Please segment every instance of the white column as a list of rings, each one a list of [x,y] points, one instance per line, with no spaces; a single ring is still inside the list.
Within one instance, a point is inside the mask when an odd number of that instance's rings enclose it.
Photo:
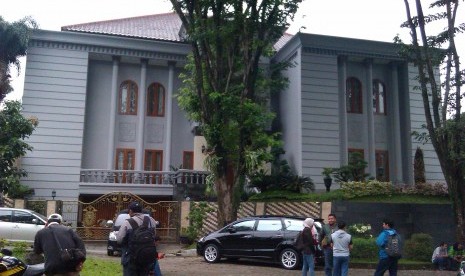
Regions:
[[[399,183],[403,182],[403,172],[402,170],[403,166],[402,162],[401,137],[400,126],[401,128],[400,118],[399,95],[398,70],[397,64],[392,62],[391,67],[391,76],[392,86],[391,90],[392,96],[392,117],[392,134],[393,148],[392,146],[394,152],[390,154],[393,157],[390,157],[390,167],[392,168],[390,171],[391,176],[393,176],[392,183]],[[386,97],[389,98],[388,95],[387,93]]]
[[[373,71],[372,73],[373,62],[370,58],[366,62],[366,68],[367,72],[366,79],[366,91],[365,96],[366,94],[367,118],[368,152],[368,172],[371,176],[376,177],[376,171],[375,140],[375,126],[374,122],[373,101]]]
[[[118,76],[120,57],[116,56],[113,56],[112,78],[111,89],[110,109],[109,128],[108,137],[107,160],[107,169],[110,170],[114,169],[115,159],[115,128],[117,112],[118,90]]]
[[[171,61],[168,64],[169,70],[168,79],[168,83],[166,99],[166,107],[165,111],[166,115],[166,132],[165,154],[164,163],[163,168],[164,166],[164,171],[169,171],[171,163],[171,155],[172,141],[171,143],[172,135],[172,113],[173,108],[172,103],[174,84],[174,72],[176,63]]]
[[[347,120],[346,90],[347,68],[347,57],[343,56],[339,58],[338,68],[339,67],[338,73],[339,91],[339,125],[340,137],[339,135],[340,141],[340,165],[348,165],[348,143]]]
[[[146,99],[147,91],[146,83],[147,67],[148,59],[142,59],[141,62],[140,78],[140,82],[138,94],[138,112],[137,119],[138,117],[137,124],[137,139],[135,161],[135,170],[143,170],[144,150],[144,132],[145,126],[146,104]]]

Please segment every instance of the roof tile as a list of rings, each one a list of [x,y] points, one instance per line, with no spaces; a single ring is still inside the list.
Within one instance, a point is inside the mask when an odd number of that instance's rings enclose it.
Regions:
[[[115,35],[122,36],[142,38],[172,41],[181,41],[179,34],[181,26],[181,21],[176,13],[172,12],[168,13],[128,18],[109,20],[64,26],[60,29],[63,31],[68,31]]]

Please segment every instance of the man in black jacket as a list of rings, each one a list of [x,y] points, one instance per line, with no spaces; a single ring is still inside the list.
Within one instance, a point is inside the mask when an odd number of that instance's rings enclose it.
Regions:
[[[44,254],[45,258],[45,273],[47,276],[54,275],[77,276],[82,268],[82,264],[85,259],[85,254],[86,252],[84,244],[81,238],[76,234],[74,230],[68,227],[61,225],[62,221],[61,215],[57,214],[53,214],[49,216],[46,226],[36,234],[34,244],[34,252],[37,254]],[[82,250],[84,255],[81,263],[73,264],[63,262],[60,256],[60,247],[63,249],[67,249],[76,248]],[[58,245],[56,240],[59,240],[60,245]]]

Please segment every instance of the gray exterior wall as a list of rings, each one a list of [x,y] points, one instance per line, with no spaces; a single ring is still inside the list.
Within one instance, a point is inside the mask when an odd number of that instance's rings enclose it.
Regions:
[[[51,198],[50,190],[55,189],[59,197],[64,200],[77,198],[79,194],[78,189],[81,163],[87,76],[88,53],[77,49],[65,49],[55,48],[53,44],[33,42],[28,50],[23,101],[23,111],[26,116],[36,116],[39,121],[39,125],[34,133],[27,142],[35,148],[22,159],[22,167],[28,172],[28,176],[22,179],[22,183],[35,189],[35,196],[39,198]]]
[[[52,189],[57,190],[57,200],[75,200],[82,193],[87,194],[92,193],[99,194],[118,189],[115,185],[98,185],[79,182],[81,169],[107,169],[108,147],[113,65],[111,61],[113,55],[122,57],[118,72],[118,85],[125,80],[130,79],[136,82],[140,89],[141,71],[140,60],[144,58],[148,59],[146,86],[153,82],[160,82],[165,88],[167,102],[169,77],[168,61],[177,64],[174,68],[173,93],[180,87],[178,77],[189,49],[188,45],[176,43],[149,41],[126,38],[77,33],[44,31],[40,30],[33,35],[28,52],[23,106],[24,114],[35,116],[39,119],[39,125],[28,142],[35,148],[22,159],[22,166],[30,175],[22,179],[22,183],[34,189],[36,198],[50,198]],[[144,131],[149,132],[150,126],[161,124],[164,138],[167,121],[166,114],[172,110],[172,129],[171,164],[177,166],[182,163],[182,155],[185,150],[193,151],[193,137],[190,124],[174,99],[171,108],[165,104],[165,117],[157,118],[146,118]],[[136,148],[136,141],[128,140],[124,130],[120,132],[118,128],[124,124],[133,126],[135,130],[138,122],[137,116],[124,116],[116,115],[115,134],[115,148]],[[168,195],[167,187],[161,187],[158,192],[143,185],[132,185],[131,190],[136,194]],[[146,137],[144,149],[162,149],[166,155],[164,140],[154,142]],[[145,112],[145,107],[138,107],[138,112]],[[139,90],[139,96],[145,96],[145,91]]]
[[[425,116],[421,91],[414,88],[414,87],[419,85],[417,79],[418,73],[417,68],[412,65],[408,66],[408,82],[410,94],[409,102],[411,131],[416,131],[420,133],[427,132],[427,130],[422,128],[422,125],[425,124]],[[411,149],[411,153],[412,175],[413,173],[413,164],[416,148],[419,147],[423,150],[425,167],[425,176],[428,182],[444,182],[444,179],[437,155],[431,143],[424,144],[418,141],[411,135],[412,146]]]
[[[323,180],[321,173],[324,167],[338,167],[340,163],[339,129],[338,94],[338,73],[337,56],[333,55],[321,55],[303,52],[302,59],[301,73],[302,82],[301,91],[302,105],[301,109],[302,115],[302,170],[304,175],[309,176],[314,180],[316,189],[324,189]]]
[[[167,113],[172,109],[173,115],[171,165],[178,166],[182,163],[183,151],[193,151],[193,136],[190,125],[183,111],[179,108],[174,98],[171,108],[167,106],[168,66],[148,66],[146,82],[144,86],[140,86],[140,64],[125,64],[121,63],[119,70],[118,84],[126,80],[133,80],[139,87],[138,96],[147,97],[143,87],[147,87],[152,83],[157,82],[164,86],[166,94],[165,101],[165,117],[153,117],[145,116],[144,149],[162,150],[165,156],[170,153],[165,152],[165,132],[167,128]],[[86,105],[86,117],[82,169],[105,169],[107,162],[107,145],[110,117],[110,109],[112,65],[112,61],[91,60],[89,64],[89,72],[88,97]],[[115,148],[136,148],[138,116],[134,115],[117,115],[115,131]],[[175,77],[174,92],[181,86],[179,79]],[[138,112],[146,113],[146,107],[139,107]],[[181,69],[177,68],[174,76],[179,75]],[[112,164],[116,164],[113,159]]]
[[[283,145],[285,152],[284,157],[300,176],[302,173],[302,134],[301,93],[301,65],[300,61],[301,57],[301,52],[298,50],[294,50],[288,58],[291,62],[295,62],[295,66],[290,68],[283,73],[283,76],[289,79],[289,84],[287,88],[279,94],[279,115],[278,115],[283,136]]]

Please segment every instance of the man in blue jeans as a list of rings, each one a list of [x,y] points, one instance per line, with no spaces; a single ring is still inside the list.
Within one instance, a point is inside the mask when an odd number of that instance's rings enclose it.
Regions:
[[[379,260],[374,276],[382,276],[388,270],[390,276],[397,276],[398,263],[399,257],[394,257],[388,256],[385,250],[386,245],[388,240],[388,236],[397,234],[396,230],[393,229],[394,223],[390,220],[384,219],[382,227],[383,227],[383,231],[379,235],[376,240],[376,243],[379,248]]]
[[[325,275],[328,276],[332,276],[333,262],[333,249],[331,245],[332,241],[331,240],[331,234],[333,234],[338,228],[335,214],[332,213],[328,215],[328,224],[323,225],[323,231],[321,236],[321,240],[320,242],[323,249],[324,257],[324,265]]]
[[[332,234],[333,260],[333,276],[348,276],[350,250],[353,248],[351,235],[345,231],[346,223],[341,220],[338,224],[338,230]]]

